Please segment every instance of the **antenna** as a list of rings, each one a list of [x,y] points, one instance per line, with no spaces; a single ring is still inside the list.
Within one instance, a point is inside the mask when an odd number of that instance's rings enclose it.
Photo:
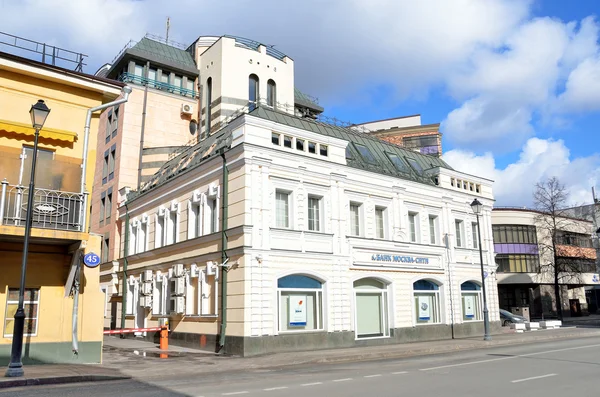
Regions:
[[[167,17],[166,24],[166,44],[168,44],[169,39],[170,21],[170,17]]]
[[[592,189],[593,202],[596,203],[597,201],[597,200],[595,192],[595,188],[592,186],[591,190]]]

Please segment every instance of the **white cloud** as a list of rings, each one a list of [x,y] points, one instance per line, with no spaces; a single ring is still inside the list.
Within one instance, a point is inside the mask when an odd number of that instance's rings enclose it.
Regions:
[[[503,169],[496,168],[495,160],[493,154],[489,152],[482,155],[477,155],[472,152],[461,150],[453,150],[445,153],[443,157],[451,166],[457,170],[494,180],[494,194],[498,205],[532,206],[532,194],[536,183],[542,181],[551,176],[556,176],[565,184],[570,194],[569,202],[574,205],[591,202],[591,186],[598,186],[600,179],[600,156],[596,155],[582,158],[571,159],[570,151],[561,140],[545,140],[537,138],[530,138],[522,147],[519,158],[516,162]]]
[[[590,57],[579,64],[571,73],[568,78],[565,91],[560,97],[558,101],[558,106],[560,106],[562,111],[583,112],[596,110],[600,110],[600,58],[596,57]]]

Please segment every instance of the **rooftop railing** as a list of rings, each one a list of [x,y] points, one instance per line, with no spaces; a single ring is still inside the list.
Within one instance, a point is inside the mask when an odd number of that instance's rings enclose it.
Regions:
[[[149,87],[180,95],[194,98],[197,97],[198,93],[197,91],[188,89],[159,81],[145,78],[131,73],[122,73],[117,80],[128,83],[132,83],[142,85],[148,85]]]

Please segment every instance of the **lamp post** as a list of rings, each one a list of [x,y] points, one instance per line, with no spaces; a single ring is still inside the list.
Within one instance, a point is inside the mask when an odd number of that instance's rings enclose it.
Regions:
[[[475,198],[470,205],[472,209],[476,216],[477,222],[478,245],[479,249],[480,259],[481,273],[482,285],[483,305],[484,327],[484,341],[490,341],[492,340],[489,329],[489,315],[487,303],[485,280],[483,262],[483,255],[482,251],[481,238],[479,217],[481,213],[483,205]]]
[[[8,377],[18,377],[24,374],[21,358],[22,354],[24,326],[26,316],[24,310],[24,299],[28,250],[32,221],[33,204],[35,193],[34,188],[36,164],[39,132],[43,126],[50,110],[45,104],[43,100],[39,100],[36,104],[31,106],[30,113],[33,128],[35,129],[33,155],[32,153],[31,171],[26,212],[26,221],[22,260],[18,307],[14,317],[14,323],[12,340],[11,359],[5,375]]]

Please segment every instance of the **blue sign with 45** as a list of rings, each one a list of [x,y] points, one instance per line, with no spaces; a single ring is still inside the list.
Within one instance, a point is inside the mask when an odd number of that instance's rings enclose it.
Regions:
[[[92,252],[91,252],[84,255],[83,260],[84,264],[89,267],[93,268],[98,266],[100,263],[100,257],[96,254]]]

